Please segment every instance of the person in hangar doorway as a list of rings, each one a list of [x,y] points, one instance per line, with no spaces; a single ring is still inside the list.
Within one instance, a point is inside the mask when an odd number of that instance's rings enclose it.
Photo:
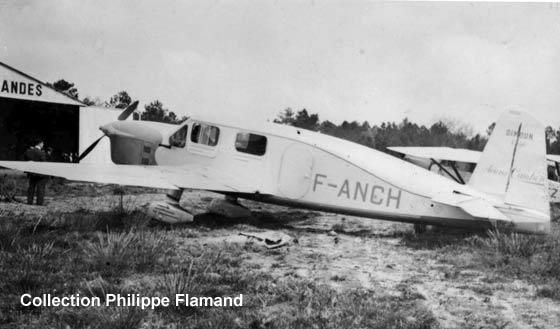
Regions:
[[[29,183],[28,187],[27,196],[27,204],[33,204],[35,194],[37,198],[36,201],[37,205],[44,205],[44,199],[46,184],[48,180],[48,176],[37,174],[31,173],[27,173]],[[41,139],[37,139],[33,146],[29,147],[24,154],[24,161],[31,161],[42,162],[46,161],[47,156],[44,147],[44,143]]]

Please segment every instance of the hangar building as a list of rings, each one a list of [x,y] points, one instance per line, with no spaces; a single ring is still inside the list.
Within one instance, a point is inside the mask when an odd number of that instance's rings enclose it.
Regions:
[[[108,122],[115,121],[121,110],[87,106],[83,103],[53,88],[33,77],[5,64],[0,61],[0,160],[22,160],[23,152],[38,138],[45,142],[45,147],[52,149],[49,161],[63,162],[75,160],[80,153],[102,134],[98,127]],[[106,138],[81,162],[99,162],[106,163],[111,162],[110,158],[108,138]]]

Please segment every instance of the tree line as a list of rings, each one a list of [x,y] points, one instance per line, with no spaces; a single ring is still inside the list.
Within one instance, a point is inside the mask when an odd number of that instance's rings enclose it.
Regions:
[[[387,146],[445,146],[482,151],[496,123],[491,123],[484,134],[473,133],[473,129],[468,125],[454,120],[444,119],[438,121],[428,127],[411,122],[406,118],[399,123],[393,122],[384,122],[379,125],[371,125],[366,121],[361,122],[355,121],[344,121],[338,125],[327,120],[321,121],[317,113],[310,113],[305,109],[295,112],[289,107],[280,112],[274,122],[319,132],[348,140],[379,150],[387,152]],[[186,116],[179,117],[172,111],[164,107],[161,101],[155,100],[144,106],[144,110],[139,113],[134,113],[133,119],[171,123],[180,123],[186,120]],[[132,99],[126,91],[120,91],[106,101],[102,101],[98,98],[85,97],[81,101],[89,106],[124,108],[131,104]],[[547,153],[554,154],[560,154],[560,128],[555,129],[547,125],[545,132]],[[61,79],[49,85],[73,98],[79,100],[78,90],[74,83]]]
[[[80,101],[89,106],[95,106],[111,108],[118,108],[123,109],[132,103],[132,98],[127,91],[122,91],[118,92],[107,100],[103,101],[98,98],[86,97],[80,100],[78,90],[74,83],[69,82],[63,79],[60,79],[53,83],[46,83],[51,87],[75,99]],[[186,120],[186,116],[179,117],[173,112],[163,106],[162,102],[156,99],[145,106],[141,112],[133,114],[133,119],[136,120],[155,121],[175,124],[180,123]]]
[[[464,148],[481,151],[484,147],[495,126],[495,123],[490,124],[486,130],[485,134],[473,133],[473,129],[468,125],[455,120],[445,119],[440,120],[428,127],[411,122],[406,118],[399,123],[393,122],[384,122],[379,125],[371,125],[366,121],[361,122],[355,121],[349,122],[344,120],[339,126],[327,120],[321,121],[317,113],[310,113],[305,109],[295,112],[289,107],[280,112],[274,122],[293,126],[319,132],[348,140],[385,152],[391,152],[385,149],[389,146],[445,146],[457,148]],[[550,125],[545,129],[547,153],[554,154],[560,154],[560,129],[553,129]]]

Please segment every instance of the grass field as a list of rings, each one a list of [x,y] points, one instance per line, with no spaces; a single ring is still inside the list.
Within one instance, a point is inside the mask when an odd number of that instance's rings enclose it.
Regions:
[[[173,323],[180,327],[213,328],[331,328],[354,327],[393,328],[428,328],[436,326],[431,313],[408,296],[386,296],[362,289],[338,291],[331,287],[291,276],[279,279],[243,262],[245,253],[252,251],[253,245],[219,244],[208,246],[189,244],[177,248],[170,236],[187,238],[194,233],[191,228],[166,228],[159,226],[150,227],[140,213],[109,214],[89,214],[77,213],[45,218],[36,223],[18,218],[4,219],[0,227],[1,241],[1,314],[0,323],[19,327],[43,327],[57,324],[64,328],[161,328]],[[19,296],[24,293],[39,295],[43,293],[94,295],[103,297],[106,292],[126,294],[140,292],[145,295],[173,296],[178,293],[206,296],[225,296],[243,293],[246,297],[246,307],[225,309],[170,307],[147,311],[107,307],[103,308],[39,308],[19,306]]]
[[[194,224],[170,226],[153,223],[145,217],[138,206],[94,208],[79,206],[63,213],[52,209],[41,215],[4,213],[0,222],[0,326],[10,328],[311,328],[512,328],[531,326],[553,329],[559,318],[560,280],[560,232],[557,223],[551,236],[539,237],[493,233],[488,235],[446,231],[431,231],[418,237],[405,225],[363,220],[247,203],[254,212],[253,218],[233,222],[201,213]],[[138,293],[149,296],[172,296],[176,293],[207,296],[244,295],[244,307],[218,308],[161,307],[154,310],[112,307],[41,308],[20,306],[19,298],[22,293],[64,295],[75,294],[104,297],[106,293]],[[299,243],[284,249],[268,250],[251,242],[235,238],[238,231],[260,231],[264,229],[280,230],[293,236]],[[210,196],[202,194],[190,194],[190,206],[200,213]],[[514,314],[509,314],[502,302],[507,302]],[[332,230],[339,232],[335,237],[325,234]],[[93,198],[91,204],[106,202]]]

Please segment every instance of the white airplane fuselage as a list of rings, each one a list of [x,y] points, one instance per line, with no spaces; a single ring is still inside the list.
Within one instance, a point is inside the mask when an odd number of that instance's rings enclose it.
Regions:
[[[502,115],[468,184],[464,185],[400,159],[362,145],[319,133],[293,127],[267,123],[256,127],[251,121],[235,124],[214,120],[190,119],[180,125],[125,120],[135,107],[130,105],[118,119],[99,128],[105,134],[93,142],[79,157],[84,158],[106,135],[110,140],[112,165],[12,161],[0,161],[2,166],[23,171],[81,181],[162,188],[170,190],[164,202],[156,201],[148,205],[147,212],[154,218],[170,223],[193,221],[193,215],[179,204],[183,189],[200,189],[263,202],[365,217],[422,224],[431,224],[484,229],[504,227],[519,232],[542,234],[550,232],[550,213],[544,131],[541,124],[526,113],[511,111]],[[229,197],[225,202],[212,207],[217,213],[232,214],[241,208]]]
[[[365,217],[414,223],[439,224],[476,228],[490,228],[490,222],[474,218],[460,208],[432,201],[431,197],[439,192],[449,192],[467,189],[467,187],[386,154],[364,146],[322,134],[287,126],[251,129],[190,119],[185,124],[189,126],[185,147],[158,147],[155,153],[155,159],[158,165],[180,166],[187,164],[196,164],[222,171],[258,186],[261,193],[236,195],[241,198],[257,200],[263,202]],[[266,153],[260,156],[240,152],[235,149],[236,135],[241,132],[249,132],[267,137]],[[193,123],[205,123],[219,128],[219,139],[215,147],[192,142],[190,136]]]

